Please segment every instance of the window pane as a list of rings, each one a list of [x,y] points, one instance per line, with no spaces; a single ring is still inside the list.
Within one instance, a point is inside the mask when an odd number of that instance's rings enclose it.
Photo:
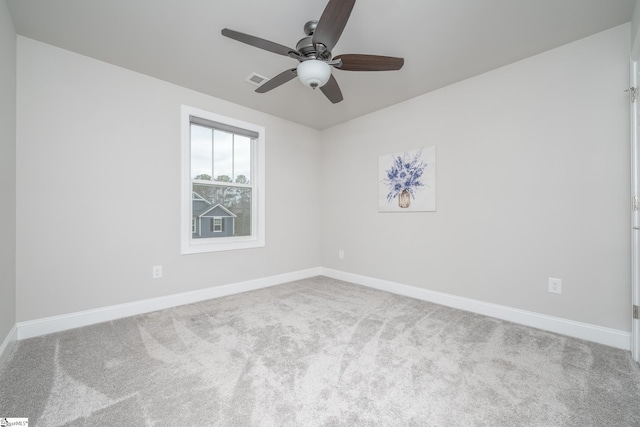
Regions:
[[[236,216],[234,223],[235,231],[235,235],[240,236],[248,236],[252,234],[251,227],[251,210],[252,190],[249,188],[236,188],[236,197],[234,205],[231,210]]]
[[[239,236],[251,236],[251,204],[252,190],[248,188],[242,188],[220,185],[192,184],[193,195],[192,202],[192,216],[195,220],[195,228],[192,234],[192,239],[205,238]],[[215,222],[220,220],[220,226],[215,228]]]
[[[218,181],[231,182],[233,174],[232,166],[233,164],[233,134],[217,130],[213,130],[214,143],[213,148],[213,157],[214,161],[213,172],[214,179]]]
[[[236,135],[234,139],[234,182],[238,183],[247,184],[251,184],[251,139],[247,137]]]
[[[210,180],[212,175],[212,129],[195,125],[191,125],[191,177],[194,179],[206,179]]]

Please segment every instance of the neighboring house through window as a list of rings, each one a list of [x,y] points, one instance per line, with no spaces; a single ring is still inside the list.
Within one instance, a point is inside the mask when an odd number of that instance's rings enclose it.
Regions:
[[[194,192],[192,194],[192,238],[196,239],[214,237],[228,237],[236,235],[235,230],[235,222],[237,215],[230,211],[230,210],[219,204],[214,205],[198,194]]]
[[[182,249],[182,254],[249,248],[264,246],[264,129],[265,128],[183,105],[182,110]],[[192,228],[189,233],[189,220]]]

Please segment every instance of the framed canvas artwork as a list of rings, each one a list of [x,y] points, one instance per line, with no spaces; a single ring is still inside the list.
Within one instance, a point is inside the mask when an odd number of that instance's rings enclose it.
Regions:
[[[378,212],[405,212],[436,211],[436,146],[430,146],[403,151],[385,155],[379,157]]]

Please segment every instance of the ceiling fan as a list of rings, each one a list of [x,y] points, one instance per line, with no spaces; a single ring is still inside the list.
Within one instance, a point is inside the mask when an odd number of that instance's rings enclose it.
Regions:
[[[259,48],[295,59],[300,62],[296,68],[288,69],[268,81],[255,90],[259,93],[264,93],[276,88],[297,76],[305,85],[314,89],[319,88],[328,99],[334,104],[343,100],[343,96],[336,80],[331,73],[331,66],[337,69],[349,71],[388,71],[401,69],[404,63],[404,58],[362,54],[352,54],[340,55],[333,57],[331,52],[341,35],[352,11],[356,0],[329,0],[321,16],[319,21],[309,21],[304,26],[304,31],[307,36],[299,41],[294,49],[257,37],[226,28],[222,30],[222,35]]]

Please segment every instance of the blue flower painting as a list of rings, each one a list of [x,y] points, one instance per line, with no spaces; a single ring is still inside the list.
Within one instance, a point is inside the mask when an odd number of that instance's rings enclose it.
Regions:
[[[403,156],[399,155],[395,157],[391,166],[386,172],[386,177],[383,181],[390,187],[387,196],[388,203],[398,196],[403,192],[407,192],[411,197],[415,199],[415,193],[419,187],[424,186],[424,183],[420,180],[427,165],[425,161],[421,159],[422,153],[422,149],[411,157],[406,151]]]
[[[380,177],[379,206],[379,211],[435,211],[435,147],[426,147],[380,157],[379,170]]]

